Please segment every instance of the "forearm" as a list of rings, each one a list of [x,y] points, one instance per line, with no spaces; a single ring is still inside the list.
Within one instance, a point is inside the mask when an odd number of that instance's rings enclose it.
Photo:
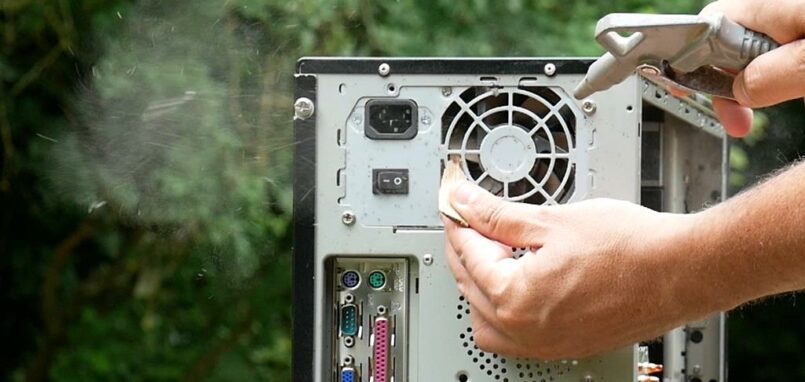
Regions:
[[[687,245],[692,252],[688,256],[699,263],[690,267],[699,276],[698,293],[701,298],[709,299],[709,307],[721,310],[730,309],[745,302],[773,294],[805,289],[805,163],[799,163],[757,186],[717,206],[696,214],[690,240]]]

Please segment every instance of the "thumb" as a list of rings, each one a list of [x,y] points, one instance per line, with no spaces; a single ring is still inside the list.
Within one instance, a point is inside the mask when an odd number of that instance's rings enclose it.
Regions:
[[[452,206],[468,223],[470,227],[488,238],[495,240],[507,246],[528,248],[540,245],[538,240],[543,230],[538,218],[543,207],[527,204],[509,202],[493,195],[472,182],[464,181],[456,186],[452,191],[450,201]]]
[[[805,97],[805,40],[801,39],[781,46],[769,52],[759,56],[754,60],[737,76],[733,85],[733,92],[738,102],[745,106],[756,108],[769,106],[789,100]]]

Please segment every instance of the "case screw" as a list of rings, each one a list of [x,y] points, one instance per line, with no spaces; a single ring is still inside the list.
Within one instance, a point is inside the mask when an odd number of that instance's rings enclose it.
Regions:
[[[544,66],[544,73],[548,76],[554,76],[556,72],[556,67],[553,63],[549,63]]]
[[[426,265],[432,265],[433,261],[433,256],[430,254],[427,254],[423,255],[423,263]]]
[[[588,115],[594,114],[597,108],[595,103],[591,100],[584,100],[582,104],[582,110]]]
[[[342,215],[342,223],[346,225],[351,225],[355,223],[356,218],[353,212],[349,211],[345,211]]]
[[[452,93],[452,88],[450,87],[442,87],[441,92],[443,96],[447,97],[451,95]]]
[[[593,382],[594,380],[592,376],[590,375],[588,375],[583,378],[583,381],[586,382]]]
[[[389,75],[391,70],[389,64],[385,63],[382,63],[378,68],[378,74],[384,77]]]
[[[294,106],[294,117],[297,119],[305,120],[311,117],[314,113],[315,107],[313,102],[309,99],[305,97],[301,97],[295,101]]]

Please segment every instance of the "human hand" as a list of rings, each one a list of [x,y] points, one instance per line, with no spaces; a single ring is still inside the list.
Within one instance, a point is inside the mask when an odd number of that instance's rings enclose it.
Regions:
[[[781,44],[779,48],[757,57],[742,71],[738,73],[733,85],[733,92],[738,102],[720,98],[713,98],[713,107],[728,134],[735,137],[743,137],[750,131],[752,123],[752,108],[764,107],[805,96],[805,27],[805,0],[720,0],[710,4],[703,9],[701,14],[706,15],[722,13],[729,19],[745,27],[765,34]]]
[[[668,270],[672,268],[684,269],[686,262],[675,263],[680,257],[693,258],[676,244],[689,238],[685,235],[692,225],[693,216],[658,213],[634,204],[615,200],[599,199],[558,206],[546,207],[502,201],[469,181],[453,189],[451,201],[455,209],[468,221],[470,228],[463,228],[445,218],[447,260],[461,292],[470,303],[474,340],[484,350],[512,356],[546,359],[565,359],[585,357],[654,337],[687,321],[703,317],[715,309],[691,300],[690,288],[702,289],[698,281]],[[512,256],[512,247],[532,248],[536,251],[515,260]]]

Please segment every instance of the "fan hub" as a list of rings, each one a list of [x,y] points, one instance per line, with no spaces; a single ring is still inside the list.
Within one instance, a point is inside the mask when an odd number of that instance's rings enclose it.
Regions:
[[[503,125],[494,128],[485,136],[480,146],[480,156],[481,164],[491,177],[501,182],[509,183],[518,181],[526,177],[535,164],[537,151],[532,137],[523,129],[517,126]]]

